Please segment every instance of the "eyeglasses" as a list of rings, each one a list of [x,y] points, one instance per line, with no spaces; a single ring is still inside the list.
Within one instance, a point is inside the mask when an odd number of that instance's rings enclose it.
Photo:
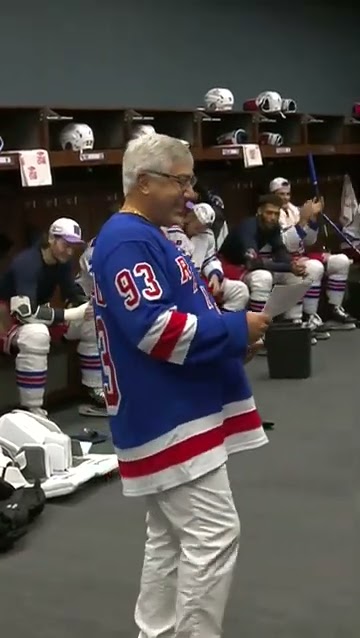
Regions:
[[[186,190],[186,188],[195,186],[197,179],[195,175],[174,175],[169,173],[157,171],[147,171],[148,174],[167,178],[176,181],[183,190]]]

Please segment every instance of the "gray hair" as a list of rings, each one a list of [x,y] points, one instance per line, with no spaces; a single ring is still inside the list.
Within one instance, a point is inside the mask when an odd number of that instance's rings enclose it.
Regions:
[[[179,162],[189,163],[192,170],[193,162],[193,158],[190,151],[184,142],[179,139],[160,134],[155,133],[153,134],[145,135],[130,141],[124,153],[122,166],[123,186],[124,197],[126,197],[131,189],[134,187],[140,174],[153,171],[166,173],[171,172],[172,167],[175,163]]]

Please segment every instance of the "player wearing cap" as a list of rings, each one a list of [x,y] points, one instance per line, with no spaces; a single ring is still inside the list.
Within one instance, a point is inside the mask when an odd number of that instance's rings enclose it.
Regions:
[[[188,211],[184,218],[183,228],[174,225],[165,231],[169,239],[173,241],[181,250],[191,258],[198,271],[207,280],[209,289],[224,311],[236,311],[245,309],[249,300],[249,292],[245,283],[225,278],[221,262],[217,257],[215,236],[211,227],[215,220],[215,211],[208,203],[191,204],[189,201],[187,205]]]
[[[326,273],[326,291],[328,303],[328,320],[325,325],[329,330],[339,329],[346,330],[355,328],[355,320],[346,313],[342,306],[346,288],[350,264],[349,258],[343,254],[332,255],[325,252],[311,252],[311,247],[317,242],[319,226],[318,219],[323,206],[323,202],[315,200],[309,200],[300,208],[291,203],[291,182],[279,176],[271,181],[269,187],[270,192],[278,195],[282,201],[279,222],[282,229],[283,240],[294,261],[305,264],[306,273],[313,281],[313,285],[306,294],[303,301],[303,309],[305,317],[317,338],[331,336],[324,331],[321,318],[317,314],[323,278]]]
[[[90,398],[104,410],[104,397],[102,389],[101,366],[97,348],[95,326],[86,296],[76,283],[72,274],[71,262],[76,248],[82,244],[81,228],[73,219],[61,218],[51,224],[48,232],[39,242],[16,255],[6,271],[0,276],[0,351],[7,353],[16,352],[16,379],[20,397],[20,406],[38,414],[44,413],[43,404],[47,373],[47,358],[50,348],[50,338],[63,337],[70,340],[79,340],[78,350],[81,365],[82,383],[88,390]],[[51,307],[50,303],[57,287],[59,287],[62,299],[67,305],[67,309]]]

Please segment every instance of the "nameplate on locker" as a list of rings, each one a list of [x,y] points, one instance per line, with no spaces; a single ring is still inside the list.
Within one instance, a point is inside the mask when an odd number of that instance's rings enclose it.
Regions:
[[[238,148],[222,148],[221,151],[223,156],[239,156],[240,152],[240,149]]]
[[[101,161],[105,159],[105,154],[103,153],[96,153],[90,152],[92,153],[80,153],[79,157],[81,162]]]

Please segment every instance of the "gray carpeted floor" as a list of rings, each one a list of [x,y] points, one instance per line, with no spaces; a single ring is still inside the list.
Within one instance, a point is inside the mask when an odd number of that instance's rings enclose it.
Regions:
[[[244,453],[230,459],[229,468],[235,497],[242,519],[242,546],[225,622],[225,638],[354,638],[360,635],[360,615],[355,599],[356,585],[355,514],[359,493],[359,479],[356,469],[359,441],[357,422],[357,400],[359,393],[360,332],[333,335],[331,341],[319,343],[313,350],[314,368],[312,379],[304,381],[270,381],[267,377],[266,359],[258,358],[249,365],[255,396],[264,418],[276,420],[276,429],[270,434],[271,444],[259,451]],[[36,638],[136,638],[137,633],[133,623],[133,608],[137,593],[144,541],[144,514],[142,501],[122,498],[119,480],[89,486],[77,495],[48,505],[41,520],[15,551],[0,558],[0,636]],[[90,422],[77,416],[73,409],[55,415],[59,423],[69,433]]]

